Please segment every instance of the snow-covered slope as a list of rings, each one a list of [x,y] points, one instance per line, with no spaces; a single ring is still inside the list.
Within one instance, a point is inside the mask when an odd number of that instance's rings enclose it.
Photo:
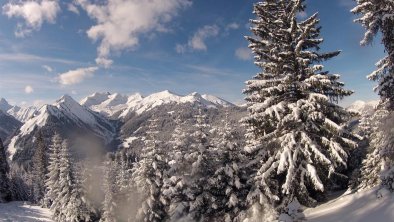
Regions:
[[[390,222],[394,221],[394,195],[389,192],[382,192],[382,197],[378,198],[376,189],[365,191],[353,194],[345,194],[333,200],[314,208],[305,209],[304,214],[307,220],[311,222],[337,222],[341,221],[346,222]]]
[[[25,122],[32,117],[37,114],[37,108],[32,106],[30,107],[22,108],[18,106],[13,106],[8,103],[4,98],[1,98],[0,101],[0,110],[14,117],[21,122]]]
[[[0,110],[4,111],[2,112],[7,112],[8,110],[12,108],[12,106],[3,98],[1,98],[0,101]]]
[[[0,111],[0,138],[4,141],[17,130],[18,130],[22,123],[17,120],[13,117],[9,115],[1,110]]]
[[[34,140],[34,136],[36,131],[43,128],[49,134],[54,134],[54,132],[63,132],[68,135],[80,131],[84,133],[94,135],[102,139],[106,144],[111,143],[115,136],[115,127],[103,116],[81,105],[69,96],[65,95],[52,105],[44,105],[39,111],[37,115],[27,121],[20,129],[19,134],[12,139],[8,149],[12,156],[16,152],[21,149],[26,149]]]
[[[358,113],[363,116],[368,116],[373,114],[375,108],[378,104],[379,101],[369,101],[367,102],[359,100],[355,102],[348,107],[347,108],[348,111],[350,111]]]
[[[106,116],[112,116],[116,113],[121,111],[127,108],[127,104],[129,99],[129,97],[118,94],[102,93],[96,93],[84,99],[80,102],[83,106],[87,107],[94,111],[104,114]],[[131,99],[134,96],[130,96]],[[142,98],[139,94],[138,95]]]
[[[17,119],[22,122],[25,122],[33,117],[38,114],[38,110],[36,107],[30,106],[32,107],[21,108],[17,106],[14,106],[14,107],[8,110],[7,113],[13,116]]]
[[[23,202],[12,202],[8,203],[0,203],[0,221],[9,222],[53,222],[52,218],[51,220],[52,214],[49,209],[46,209]]]
[[[218,97],[212,95],[204,94],[202,96],[203,100],[204,99],[211,102],[212,103],[220,106],[227,107],[233,106],[235,105],[231,103]]]
[[[111,94],[107,92],[108,93],[99,93],[97,92],[81,100],[80,104],[84,105],[85,106],[89,107],[101,104],[102,103],[108,99]]]
[[[177,104],[192,103],[197,103],[205,107],[210,108],[236,106],[231,103],[215,96],[209,95],[201,95],[195,92],[185,96],[179,95],[166,90],[161,92],[155,93],[145,97],[138,93],[132,95],[128,97],[118,94],[100,93],[96,93],[82,100],[81,104],[97,112],[99,112],[111,117],[118,113],[118,117],[123,118],[134,112],[138,114],[151,110],[156,107],[163,105],[172,103]]]

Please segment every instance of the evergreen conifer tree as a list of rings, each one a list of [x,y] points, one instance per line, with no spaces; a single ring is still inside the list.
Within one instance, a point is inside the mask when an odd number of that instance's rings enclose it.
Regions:
[[[196,123],[193,128],[193,131],[190,136],[190,145],[188,148],[189,151],[184,155],[184,160],[187,165],[184,181],[185,185],[183,191],[187,197],[187,212],[190,217],[197,221],[201,221],[208,220],[215,213],[218,208],[214,200],[214,196],[212,194],[212,185],[210,181],[214,174],[214,161],[212,153],[212,146],[209,140],[208,133],[209,126],[206,122],[206,117],[203,113],[201,107],[199,110],[199,114],[195,116],[196,120]]]
[[[247,135],[248,143],[245,149],[253,158],[252,163],[256,169],[253,184],[253,188],[248,197],[252,205],[257,200],[262,204],[267,199],[279,209],[285,209],[290,202],[297,200],[307,206],[313,205],[325,190],[327,182],[336,175],[343,176],[339,173],[347,167],[348,149],[356,145],[352,140],[342,124],[346,122],[349,115],[344,109],[335,104],[339,99],[351,95],[351,91],[343,89],[344,84],[339,81],[340,76],[323,70],[322,62],[338,55],[339,51],[324,53],[318,52],[319,46],[324,40],[320,37],[319,20],[316,13],[302,22],[297,22],[297,14],[305,9],[304,0],[267,0],[254,5],[254,14],[258,17],[250,22],[254,25],[251,29],[255,36],[247,38],[249,45],[255,55],[255,64],[263,70],[247,83],[244,92],[247,96],[249,116],[243,120],[248,127]]]
[[[32,181],[33,189],[33,199],[35,203],[39,203],[44,204],[43,201],[42,201],[46,192],[46,188],[45,184],[47,173],[48,163],[48,159],[47,155],[48,151],[47,146],[44,139],[41,131],[39,131],[36,137],[35,146],[35,151],[32,160],[33,168],[32,173],[33,177]]]
[[[52,139],[52,143],[50,147],[49,161],[48,166],[48,173],[45,185],[46,185],[46,192],[44,200],[45,200],[45,205],[51,208],[51,209],[55,215],[58,214],[57,210],[61,207],[59,205],[58,207],[58,202],[54,202],[60,192],[59,180],[60,166],[60,151],[62,147],[62,139],[59,134],[55,134],[55,135]]]
[[[91,215],[86,203],[86,200],[83,196],[82,190],[82,186],[75,169],[77,169],[72,166],[78,163],[73,162],[70,154],[68,142],[63,141],[59,154],[59,179],[58,184],[59,188],[58,190],[57,197],[55,197],[53,207],[54,205],[57,209],[54,210],[54,218],[58,221],[78,222],[81,221],[90,221],[90,217]]]
[[[79,165],[72,160],[67,142],[62,140],[60,136],[56,134],[53,139],[49,161],[48,171],[48,175],[46,183],[47,188],[47,192],[45,196],[45,201],[50,207],[53,214],[53,218],[57,221],[65,221],[72,222],[87,221],[91,220],[91,210],[86,202],[86,198],[84,196],[80,175],[76,173],[81,171]]]
[[[117,205],[116,201],[116,197],[118,194],[118,188],[116,179],[117,169],[116,162],[110,159],[106,162],[105,169],[104,186],[105,198],[103,204],[103,212],[100,221],[105,222],[116,222],[117,220],[116,211]]]
[[[217,161],[215,169],[215,173],[211,180],[213,189],[214,201],[217,208],[217,213],[215,213],[215,218],[223,218],[227,222],[234,221],[242,211],[246,210],[247,205],[246,200],[247,191],[244,179],[245,172],[243,170],[241,164],[245,162],[244,156],[242,152],[239,144],[230,125],[228,118],[228,113],[226,113],[226,118],[223,125],[219,129],[219,139],[215,145],[215,154]]]
[[[366,28],[366,32],[364,38],[361,42],[362,45],[370,44],[379,31],[382,35],[382,42],[388,55],[377,63],[377,70],[370,74],[368,78],[378,82],[378,86],[375,89],[380,96],[380,103],[373,117],[373,131],[371,135],[371,139],[369,151],[361,169],[361,176],[359,180],[360,184],[359,189],[368,188],[380,184],[393,191],[394,189],[394,138],[393,127],[394,115],[394,23],[394,2],[390,0],[357,0],[357,5],[351,12],[363,15],[354,21],[360,23]]]
[[[9,167],[5,148],[1,139],[0,140],[0,203],[8,201],[12,200],[11,199],[11,194],[9,177]]]
[[[378,81],[378,85],[375,89],[381,97],[381,104],[390,110],[394,110],[394,35],[393,31],[394,27],[394,2],[391,0],[357,0],[357,6],[351,11],[356,14],[361,14],[361,17],[354,21],[361,23],[366,30],[364,37],[360,44],[364,45],[371,44],[375,36],[380,32],[382,33],[382,42],[388,55],[377,63],[377,70],[370,74],[368,78],[374,81]]]
[[[185,158],[186,155],[189,151],[188,147],[190,146],[189,132],[184,125],[184,124],[181,120],[179,113],[175,120],[176,127],[173,132],[171,139],[168,144],[169,148],[168,163],[168,169],[165,176],[163,187],[163,202],[165,205],[167,210],[167,214],[170,215],[170,221],[176,221],[180,219],[180,218],[184,218],[187,213],[187,202],[188,198],[184,190],[186,190],[186,180],[185,176],[190,168],[190,166],[186,163]]]
[[[138,161],[135,165],[133,171],[133,178],[139,191],[143,196],[143,201],[142,206],[137,217],[139,221],[155,222],[164,221],[169,217],[166,214],[166,210],[162,200],[162,191],[164,180],[164,173],[167,169],[167,164],[161,142],[157,140],[157,128],[158,120],[152,117],[147,134],[147,138],[145,140],[145,145]]]

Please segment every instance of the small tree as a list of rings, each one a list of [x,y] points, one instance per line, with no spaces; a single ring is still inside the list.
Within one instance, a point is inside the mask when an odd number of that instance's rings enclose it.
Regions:
[[[8,178],[9,171],[9,167],[5,149],[3,143],[1,139],[0,140],[0,203],[11,200],[11,194],[9,176]]]
[[[45,195],[45,205],[51,208],[51,209],[55,214],[59,213],[57,211],[59,208],[58,203],[53,201],[57,198],[57,197],[60,191],[59,183],[60,163],[60,151],[62,147],[62,139],[59,134],[56,134],[52,139],[52,143],[50,147],[49,163],[48,168],[48,173],[46,181],[46,191],[47,191]]]
[[[43,200],[44,196],[46,192],[46,187],[45,185],[46,177],[48,173],[48,159],[47,155],[48,151],[47,146],[44,139],[41,131],[39,131],[36,137],[35,146],[35,151],[32,160],[33,168],[32,173],[33,177],[32,182],[33,180],[33,199],[35,203],[39,203],[43,205],[44,205]]]
[[[118,190],[116,178],[117,170],[118,169],[116,164],[114,160],[108,159],[105,166],[104,188],[105,198],[103,204],[103,211],[102,216],[100,221],[105,222],[116,222],[117,220],[116,211],[117,205],[116,201],[116,197],[119,191]]]

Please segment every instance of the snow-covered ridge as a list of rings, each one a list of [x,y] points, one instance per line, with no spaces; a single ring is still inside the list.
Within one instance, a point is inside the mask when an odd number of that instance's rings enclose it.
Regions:
[[[49,126],[55,123],[60,125],[71,124],[86,129],[103,139],[108,143],[111,142],[114,137],[114,127],[107,119],[100,115],[81,105],[68,95],[65,95],[51,105],[45,105],[39,110],[37,115],[26,121],[20,129],[19,134],[12,139],[8,149],[12,156],[15,151],[19,149],[18,145],[18,141],[25,136],[30,135],[37,129],[45,126]]]
[[[116,113],[119,113],[119,118],[125,117],[132,112],[139,114],[152,109],[161,105],[173,103],[175,104],[194,103],[198,103],[206,107],[211,108],[235,106],[234,104],[212,95],[201,95],[195,92],[188,95],[184,96],[165,90],[165,91],[154,93],[145,97],[138,93],[128,96],[118,94],[102,93],[95,93],[81,100],[81,104],[95,111],[103,114],[107,116],[112,116]]]
[[[0,101],[0,110],[4,111],[2,112],[7,112],[8,110],[12,108],[12,106],[3,98],[1,98]]]
[[[375,109],[379,102],[380,101],[369,101],[367,102],[359,100],[357,101],[356,101],[346,108],[349,111],[358,113],[363,116],[370,115],[372,115]]]
[[[44,126],[47,122],[50,116],[54,116],[58,118],[66,118],[73,121],[78,125],[82,126],[84,124],[91,126],[94,131],[96,129],[101,130],[100,124],[97,119],[99,118],[96,114],[85,107],[82,106],[72,98],[66,94],[58,100],[52,105],[44,105],[40,110],[38,115],[29,120],[21,127],[20,132],[21,135],[26,135],[32,132],[35,127],[40,127]],[[109,125],[111,124],[102,118],[100,121]]]
[[[37,108],[32,106],[30,107],[22,108],[18,106],[13,106],[8,103],[4,98],[1,98],[0,101],[0,110],[1,110],[6,113],[7,113],[15,118],[21,122],[25,122],[37,114]]]

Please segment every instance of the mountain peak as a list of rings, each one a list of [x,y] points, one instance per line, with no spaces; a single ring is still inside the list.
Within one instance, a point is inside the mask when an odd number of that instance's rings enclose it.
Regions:
[[[356,101],[346,108],[349,111],[359,113],[363,116],[368,115],[372,115],[375,109],[379,102],[380,101],[371,100],[373,101],[364,101],[358,100]]]
[[[70,104],[77,103],[72,97],[66,94],[64,95],[60,98],[60,99],[56,101],[56,104],[65,103]]]
[[[196,97],[201,97],[201,93],[200,95],[198,92],[194,92],[189,95]]]
[[[177,94],[172,92],[169,90],[165,90],[160,92],[154,93],[151,95],[172,95],[179,96]]]
[[[0,101],[0,110],[4,111],[5,112],[6,112],[13,107],[8,103],[8,101],[3,98],[1,98]]]
[[[111,95],[112,94],[108,92],[104,93],[97,92],[87,97],[82,100],[81,100],[80,104],[84,106],[90,107],[91,106],[98,105],[102,103],[108,99]]]

